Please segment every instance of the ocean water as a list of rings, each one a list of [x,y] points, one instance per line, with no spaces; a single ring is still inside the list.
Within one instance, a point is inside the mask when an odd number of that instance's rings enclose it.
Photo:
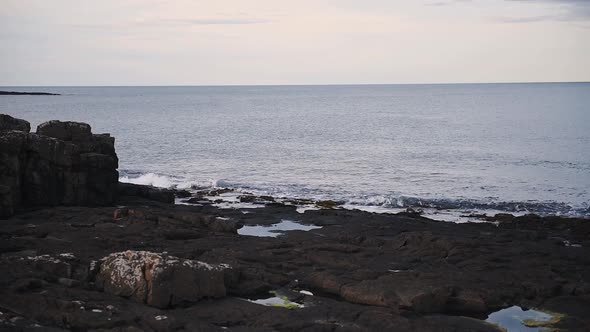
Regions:
[[[455,211],[462,214],[490,210],[510,212],[590,216],[590,83],[547,83],[539,84],[379,85],[315,86],[146,87],[0,87],[4,90],[57,92],[63,96],[0,96],[0,112],[28,120],[34,126],[51,119],[82,121],[92,124],[94,132],[108,132],[115,136],[122,180],[167,187],[216,186],[275,196],[342,200],[349,206],[383,211],[408,207]]]

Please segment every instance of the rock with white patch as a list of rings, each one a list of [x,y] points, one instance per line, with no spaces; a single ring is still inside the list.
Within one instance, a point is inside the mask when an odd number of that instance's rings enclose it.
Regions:
[[[225,273],[232,268],[225,264],[210,264],[198,261],[178,258],[173,256],[145,251],[126,251],[112,254],[100,260],[96,277],[97,285],[106,292],[125,297],[159,308],[165,308],[184,303],[194,302],[206,297],[221,297],[226,296]]]

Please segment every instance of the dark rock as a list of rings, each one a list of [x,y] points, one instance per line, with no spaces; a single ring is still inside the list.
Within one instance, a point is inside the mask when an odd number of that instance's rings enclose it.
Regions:
[[[189,199],[184,201],[186,203],[195,204],[199,204],[204,201],[204,198],[201,196],[196,196],[198,197],[193,197]]]
[[[0,218],[5,218],[10,216],[14,214],[14,208],[15,208],[11,192],[11,188],[8,186],[4,185],[0,185]]]
[[[319,210],[298,214],[292,206],[268,206],[243,214],[241,210],[221,209],[205,203],[198,207],[169,205],[138,198],[134,202],[124,201],[126,208],[104,207],[58,207],[34,210],[3,221],[0,225],[0,303],[2,311],[27,323],[70,330],[132,331],[136,328],[148,331],[219,330],[224,327],[239,331],[471,331],[499,331],[496,327],[482,321],[490,312],[513,305],[550,309],[567,316],[553,327],[571,331],[583,331],[588,324],[590,256],[587,247],[566,247],[561,242],[583,243],[590,233],[590,224],[585,220],[576,220],[529,217],[497,225],[481,223],[459,225],[406,216],[372,214],[359,211]],[[216,227],[236,222],[251,225],[271,225],[282,218],[325,227],[310,232],[288,231],[276,238],[262,238],[215,231]],[[302,304],[301,308],[264,306],[244,300],[266,299],[274,295]],[[183,262],[224,262],[232,267],[221,272],[190,268]],[[528,236],[532,231],[548,233],[542,238]],[[124,251],[131,248],[135,259],[127,259]],[[81,223],[88,227],[72,227]]]
[[[176,197],[181,198],[187,198],[192,196],[192,193],[186,190],[176,190],[175,193]]]
[[[472,314],[482,314],[487,312],[488,308],[486,304],[481,295],[474,291],[462,290],[456,294],[452,297],[451,297],[446,305],[447,311],[452,313],[453,312]]]
[[[90,126],[81,123],[50,121],[39,126],[38,133],[34,134],[27,131],[0,131],[0,204],[3,208],[0,217],[10,216],[19,208],[25,206],[87,205],[108,205],[115,201],[117,192],[116,187],[118,179],[118,159],[114,149],[114,139],[108,135],[91,135]]]
[[[59,95],[61,94],[42,92],[24,92],[6,91],[0,91],[0,95],[41,95],[52,96]]]
[[[264,196],[260,196],[260,199],[264,201],[273,202],[276,200],[271,196],[267,196],[263,195]]]
[[[256,196],[252,195],[242,195],[237,198],[241,201],[239,202],[244,202],[251,203],[256,201]]]
[[[121,196],[136,196],[163,203],[175,203],[175,191],[170,189],[156,188],[156,187],[140,185],[128,183],[118,183],[118,194]]]
[[[4,114],[0,114],[0,131],[6,131],[13,130],[22,131],[27,133],[30,132],[30,123],[27,121],[20,119],[14,118],[8,115]]]
[[[236,234],[238,229],[242,227],[242,224],[232,220],[228,220],[218,219],[216,217],[216,219],[212,221],[207,225],[209,229],[216,232],[231,233]]]
[[[59,278],[58,281],[61,285],[63,285],[67,287],[76,287],[80,285],[80,281],[68,278]]]
[[[64,122],[56,120],[52,120],[41,124],[37,127],[36,134],[43,135],[65,141],[88,141],[92,139],[91,126],[85,123],[73,122],[68,121]]]
[[[213,189],[206,192],[207,195],[212,196],[218,196],[227,193],[233,192],[233,189],[227,188],[215,188],[217,189]]]
[[[187,240],[201,238],[202,234],[198,232],[187,230],[170,230],[172,231],[168,231],[164,232],[164,237],[169,240]]]
[[[515,217],[514,215],[506,213],[499,213],[491,217],[488,217],[487,220],[492,221],[505,222],[509,222],[514,221]]]
[[[322,200],[324,201],[317,201],[315,204],[319,207],[330,209],[332,209],[341,205],[345,203],[340,201],[326,200]]]

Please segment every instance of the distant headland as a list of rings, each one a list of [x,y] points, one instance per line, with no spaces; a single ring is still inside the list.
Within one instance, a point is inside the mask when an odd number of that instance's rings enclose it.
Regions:
[[[6,91],[0,91],[0,95],[59,95],[61,94],[42,92],[24,92]]]

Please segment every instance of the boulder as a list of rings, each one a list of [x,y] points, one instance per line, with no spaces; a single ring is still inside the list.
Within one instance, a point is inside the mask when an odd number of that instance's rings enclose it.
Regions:
[[[37,134],[59,139],[65,141],[84,141],[91,140],[92,136],[91,130],[91,126],[85,123],[73,122],[68,121],[64,122],[56,120],[52,120],[41,124],[37,128]]]
[[[96,270],[96,284],[106,292],[131,299],[137,302],[160,308],[165,308],[184,303],[194,302],[206,297],[222,297],[226,295],[225,276],[230,267],[225,264],[210,264],[198,261],[179,258],[162,253],[156,253],[145,251],[127,251],[114,253],[100,260],[98,264],[91,266],[91,270]]]
[[[118,169],[118,160],[114,147],[114,139],[107,134],[92,135],[89,125],[83,123],[51,121],[39,125],[36,133],[28,133],[30,126],[26,121],[12,118],[6,115],[0,115],[0,128],[21,128],[21,131],[11,130],[0,130],[0,188],[0,206],[2,206],[0,217],[8,217],[21,207],[30,206],[81,205],[91,206],[112,204],[117,197]]]
[[[323,201],[317,201],[316,204],[320,208],[333,209],[345,203],[341,201],[325,200],[321,200]]]
[[[24,120],[11,117],[11,116],[4,114],[0,114],[0,131],[8,131],[13,130],[22,131],[27,133],[30,132],[30,123]]]
[[[163,203],[175,203],[175,191],[170,189],[166,189],[149,186],[135,184],[129,183],[118,183],[118,194],[121,196],[133,196],[140,197],[151,200]]]

